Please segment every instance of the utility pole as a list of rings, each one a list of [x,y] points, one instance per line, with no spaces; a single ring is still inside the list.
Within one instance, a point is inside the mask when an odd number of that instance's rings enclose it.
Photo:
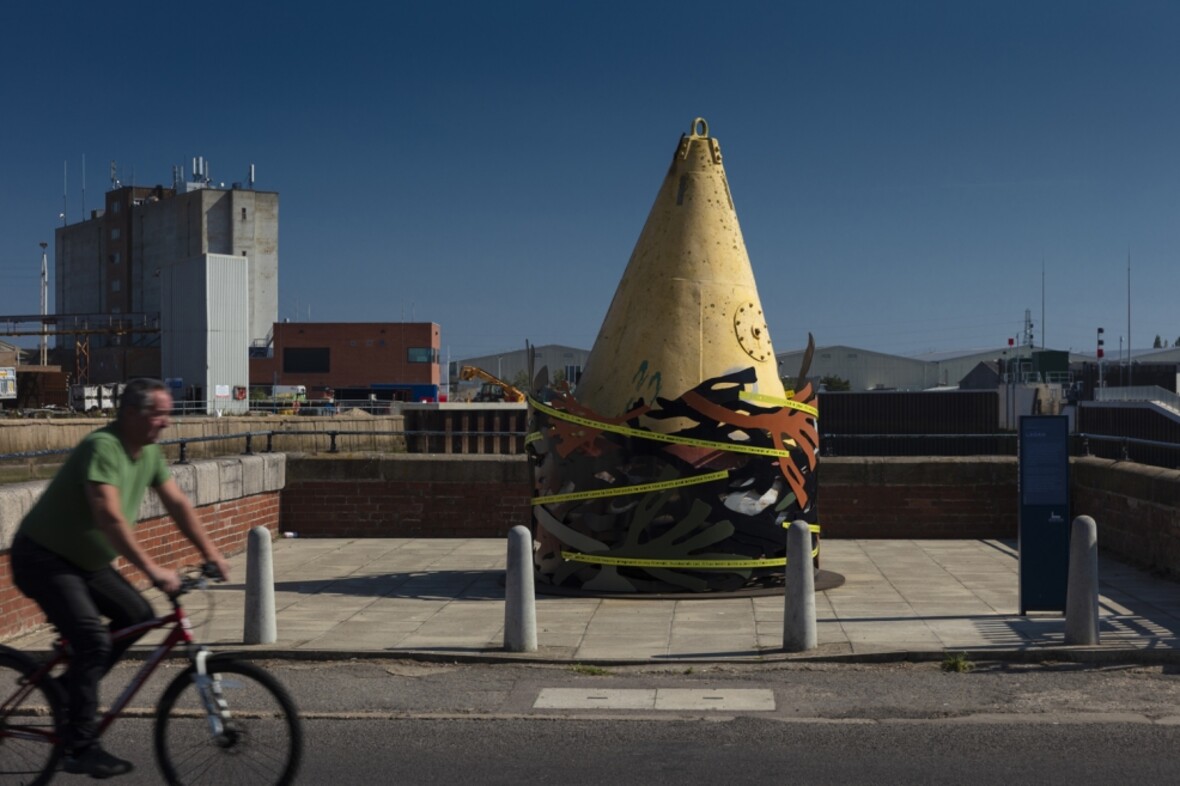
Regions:
[[[1104,347],[1104,327],[1097,327],[1097,339],[1096,356],[1098,363],[1098,386],[1101,390],[1103,386],[1103,369]]]
[[[48,296],[47,253],[47,242],[40,242],[40,246],[42,250],[41,271],[40,311],[41,317],[40,364],[43,367],[47,365],[47,339],[46,324]]]

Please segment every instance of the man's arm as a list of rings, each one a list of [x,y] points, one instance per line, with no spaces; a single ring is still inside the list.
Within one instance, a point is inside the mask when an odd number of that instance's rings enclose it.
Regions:
[[[170,478],[156,487],[156,491],[167,511],[182,532],[200,552],[205,560],[216,565],[225,580],[229,578],[229,565],[219,550],[209,537],[199,519],[190,501],[173,478]]]
[[[150,578],[154,584],[167,592],[175,592],[180,586],[178,574],[155,563],[138,544],[131,529],[123,517],[119,490],[115,485],[90,482],[86,484],[86,496],[96,524],[117,552]]]

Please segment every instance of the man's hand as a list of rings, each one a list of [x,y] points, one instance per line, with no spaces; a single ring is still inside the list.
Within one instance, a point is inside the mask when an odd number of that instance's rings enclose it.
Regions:
[[[207,561],[216,567],[220,573],[222,581],[229,581],[230,573],[229,565],[222,555],[219,554]]]
[[[181,578],[177,571],[157,566],[152,566],[147,572],[154,586],[168,594],[175,594],[181,588]]]

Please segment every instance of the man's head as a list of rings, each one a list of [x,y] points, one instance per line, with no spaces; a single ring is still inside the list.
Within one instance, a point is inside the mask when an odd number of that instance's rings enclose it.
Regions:
[[[156,442],[162,430],[169,425],[169,418],[172,408],[172,398],[163,382],[153,379],[139,378],[127,383],[121,395],[116,422],[123,440],[131,445],[140,446]]]

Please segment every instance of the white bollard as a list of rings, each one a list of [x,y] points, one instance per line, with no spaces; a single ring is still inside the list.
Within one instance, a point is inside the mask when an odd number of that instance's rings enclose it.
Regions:
[[[796,520],[789,526],[787,537],[787,564],[785,574],[786,586],[785,591],[783,649],[788,652],[801,652],[813,649],[817,646],[816,613],[814,590],[814,570],[811,545],[812,541],[810,528],[806,521]]]
[[[244,628],[243,641],[247,644],[263,644],[274,643],[277,639],[276,613],[275,608],[271,532],[264,527],[259,526],[252,529],[248,535]]]
[[[1065,645],[1097,645],[1099,641],[1099,593],[1097,539],[1097,528],[1095,520],[1088,516],[1079,516],[1072,521],[1067,587]]]
[[[518,525],[511,528],[508,537],[506,584],[504,648],[512,652],[533,652],[537,650],[537,637],[535,611],[533,544],[531,531],[526,526]]]

